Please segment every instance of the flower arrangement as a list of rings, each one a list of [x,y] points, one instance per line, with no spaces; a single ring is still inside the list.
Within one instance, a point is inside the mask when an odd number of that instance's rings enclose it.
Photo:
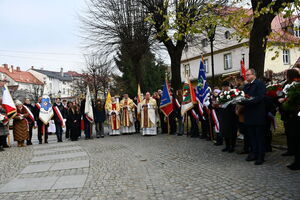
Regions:
[[[266,91],[267,89],[266,94],[267,96],[275,98],[282,95],[282,89],[283,91],[282,85],[278,84],[272,84],[274,85],[270,85],[266,87]]]
[[[224,104],[230,102],[230,103],[234,100],[242,98],[240,97],[244,98],[245,97],[245,93],[244,92],[237,89],[232,89],[228,91],[224,91],[220,93],[219,94],[217,97],[217,103],[222,104]]]
[[[283,107],[285,110],[292,111],[299,111],[300,109],[300,80],[296,80],[289,84],[288,84],[284,87],[283,92],[285,95],[286,99],[284,103],[283,102]]]

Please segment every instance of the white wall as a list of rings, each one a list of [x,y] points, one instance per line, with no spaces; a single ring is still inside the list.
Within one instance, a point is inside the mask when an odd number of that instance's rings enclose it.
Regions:
[[[249,49],[246,47],[242,46],[235,49],[230,50],[218,53],[214,55],[214,73],[215,75],[219,75],[232,72],[239,71],[241,66],[240,67],[240,62],[242,58],[242,53],[244,53],[245,63],[246,68],[248,68],[249,62],[248,63],[249,57]],[[187,77],[191,80],[196,80],[198,77],[199,70],[200,64],[200,58],[187,62],[185,62],[181,64],[181,76],[182,80],[184,80],[185,74],[184,65],[189,63],[190,67],[190,77]],[[224,67],[224,54],[228,54],[226,53],[231,53],[232,57],[232,69],[229,69],[225,70]],[[204,59],[208,59],[209,70],[207,74],[205,75],[208,77],[212,76],[212,69],[211,56],[207,56],[209,57],[204,57]]]

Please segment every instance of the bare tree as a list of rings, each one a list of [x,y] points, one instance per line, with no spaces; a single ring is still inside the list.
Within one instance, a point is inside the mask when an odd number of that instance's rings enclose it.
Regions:
[[[44,87],[44,85],[33,85],[31,92],[33,100],[37,101],[37,99],[43,95]]]
[[[87,67],[83,74],[83,79],[84,85],[89,85],[89,86],[94,94],[94,98],[97,99],[98,95],[98,92],[103,92],[101,93],[105,94],[109,88],[109,84],[111,81],[112,74],[112,70],[111,63],[107,61],[105,57],[104,58],[97,55],[90,55],[92,56],[87,56],[86,59]]]
[[[84,32],[87,43],[87,47],[93,51],[103,55],[107,56],[109,60],[115,61],[119,59],[121,55],[129,59],[135,73],[135,78],[137,83],[141,83],[143,78],[143,71],[141,68],[140,61],[144,55],[150,51],[150,48],[155,40],[152,37],[152,26],[146,19],[147,15],[145,7],[137,0],[108,0],[104,1],[100,0],[89,0],[88,7],[88,11],[82,19],[84,25],[82,28]],[[117,66],[122,73],[125,71],[122,66]]]

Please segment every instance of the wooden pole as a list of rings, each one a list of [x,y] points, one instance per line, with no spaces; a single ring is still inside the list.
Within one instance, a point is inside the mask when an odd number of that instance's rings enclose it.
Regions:
[[[189,136],[189,129],[188,125],[189,127],[188,114],[186,112],[185,116],[186,114],[186,122],[187,126],[186,130],[187,132],[187,136]]]
[[[167,124],[168,134],[170,134],[169,119],[169,117],[167,117]]]
[[[7,143],[9,147],[11,145],[11,141],[10,132],[7,137]]]
[[[44,142],[45,144],[46,142],[46,134],[45,129],[45,125],[43,122],[42,127],[42,134]]]
[[[90,127],[90,138],[92,138],[92,134],[93,132],[92,127],[93,129],[93,124],[90,122],[89,121]]]
[[[213,134],[211,120],[211,114],[210,112],[208,116],[209,124],[209,128],[211,141],[213,141]]]

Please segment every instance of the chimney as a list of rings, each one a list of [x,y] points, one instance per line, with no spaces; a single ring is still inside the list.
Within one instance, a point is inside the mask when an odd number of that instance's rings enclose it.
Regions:
[[[21,71],[19,66],[17,66],[16,69],[19,73]]]
[[[34,69],[34,66],[31,66],[31,69]]]
[[[13,73],[13,67],[15,66],[11,65],[11,67],[9,69],[10,72]]]
[[[8,70],[8,64],[4,64],[4,68]]]
[[[62,78],[63,76],[63,68],[62,67],[60,71]]]

